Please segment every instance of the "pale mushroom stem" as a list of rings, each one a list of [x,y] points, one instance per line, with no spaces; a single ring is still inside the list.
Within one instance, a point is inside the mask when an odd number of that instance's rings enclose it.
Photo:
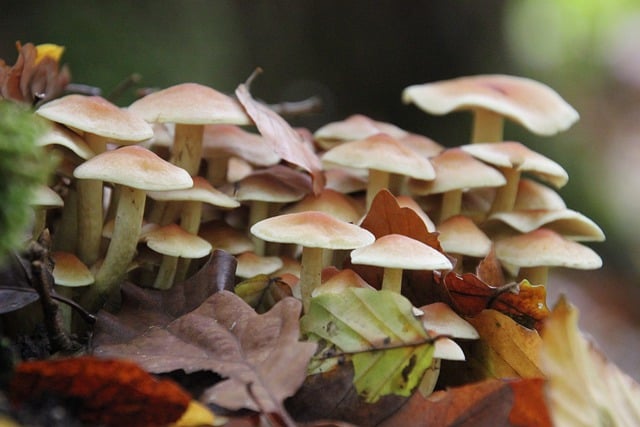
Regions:
[[[76,188],[72,186],[69,189],[64,201],[60,223],[57,225],[53,240],[53,244],[52,246],[54,251],[62,251],[76,253],[77,241],[78,196]]]
[[[251,203],[249,215],[248,226],[249,230],[254,224],[268,217],[269,213],[269,202],[257,200],[253,200]],[[254,244],[254,252],[256,255],[263,256],[265,253],[265,248],[266,246],[265,241],[251,234],[251,238]]]
[[[503,116],[488,110],[480,108],[474,110],[472,137],[472,143],[493,142],[498,142],[503,140],[503,132],[504,120]]]
[[[373,169],[369,169],[369,176],[366,193],[366,209],[369,210],[373,200],[379,191],[383,189],[388,188],[389,184],[389,173],[387,172]]]
[[[209,158],[207,161],[207,179],[210,184],[215,187],[226,184],[227,180],[228,167],[230,156],[226,156],[222,157]]]
[[[308,312],[310,304],[310,301],[313,290],[321,284],[321,275],[323,263],[323,254],[324,250],[321,248],[303,247],[301,260],[300,287],[304,312]]]
[[[178,257],[174,256],[164,255],[162,259],[161,263],[154,282],[154,288],[163,290],[170,289],[176,279],[176,270],[178,262]]]
[[[105,258],[96,276],[94,285],[90,287],[86,298],[89,300],[86,306],[91,312],[100,308],[113,292],[117,290],[119,284],[124,277],[128,266],[133,258],[140,233],[146,197],[145,191],[123,186],[120,192],[120,198],[116,215],[113,233]]]
[[[400,294],[401,292],[402,283],[403,269],[399,268],[392,268],[388,267],[384,269],[382,285],[382,290],[385,290]]]
[[[82,179],[77,182],[78,197],[77,234],[79,237],[77,244],[78,256],[85,264],[91,266],[96,262],[100,254],[100,248],[102,236],[103,216],[103,185],[102,181],[90,179]]]
[[[184,201],[182,204],[182,209],[180,226],[189,233],[197,235],[200,227],[202,212],[202,202],[196,201]],[[175,276],[173,280],[174,283],[178,283],[186,279],[188,273],[191,260],[187,258],[181,258],[175,268]]]
[[[515,203],[518,190],[518,185],[520,180],[521,172],[514,168],[500,168],[500,170],[506,178],[506,184],[497,188],[495,197],[491,209],[491,213],[502,212],[508,212],[513,210]]]
[[[543,266],[537,266],[535,267],[520,267],[518,274],[518,281],[527,280],[534,285],[546,285],[548,280],[548,275],[549,267]]]
[[[176,124],[175,128],[174,143],[170,159],[170,162],[186,170],[191,176],[198,175],[200,163],[202,156],[202,145],[204,125],[196,125]]]
[[[444,193],[443,192],[440,213],[439,223],[443,222],[447,219],[451,217],[459,214],[461,210],[462,200],[462,193],[463,193],[461,189],[457,189],[455,190],[451,190]]]

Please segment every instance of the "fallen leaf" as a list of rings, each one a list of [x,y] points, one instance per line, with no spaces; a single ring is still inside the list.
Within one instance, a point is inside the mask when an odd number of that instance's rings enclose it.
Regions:
[[[25,362],[18,365],[10,386],[10,398],[19,405],[30,399],[36,399],[46,394],[73,399],[77,416],[84,422],[110,426],[153,426],[164,425],[179,419],[188,407],[191,397],[172,381],[155,379],[134,363],[122,360],[108,360],[85,356],[76,358]]]
[[[552,418],[555,425],[568,426],[640,426],[640,385],[609,361],[591,344],[587,341],[578,328],[578,311],[562,297],[552,311],[545,323],[542,335],[542,370],[549,380],[546,392]]]
[[[421,427],[435,426],[442,427],[452,426],[461,427],[486,427],[515,426],[545,427],[551,426],[542,391],[543,380],[535,378],[533,379],[503,380],[492,379],[436,392],[426,398],[417,392],[395,413],[376,426],[381,427],[410,426]]]
[[[95,354],[105,356],[117,355],[134,360],[150,372],[163,373],[181,369],[188,373],[199,371],[212,371],[228,378],[205,391],[199,400],[234,410],[246,408],[261,412],[273,412],[283,415],[282,401],[293,394],[305,379],[307,365],[316,348],[316,343],[299,342],[299,316],[301,309],[301,302],[292,298],[284,298],[265,314],[259,315],[236,295],[226,291],[222,291],[213,295],[193,311],[178,318],[164,327],[153,327],[126,343],[100,346],[94,350]]]
[[[310,173],[313,179],[313,192],[318,196],[324,187],[325,182],[323,170],[320,160],[309,145],[305,143],[301,136],[280,116],[267,106],[253,99],[246,84],[240,84],[235,92],[237,98],[253,121],[263,137],[271,144],[274,151],[283,159],[300,167]]]
[[[366,402],[375,403],[380,397],[390,394],[408,396],[418,384],[431,364],[434,348],[434,339],[428,335],[422,324],[413,314],[413,307],[407,299],[396,293],[388,291],[379,291],[363,288],[348,288],[338,293],[326,293],[312,298],[309,311],[300,321],[302,332],[308,334],[314,339],[324,340],[335,348],[336,355],[321,353],[315,359],[323,363],[325,358],[338,361],[348,356],[354,367],[354,375],[353,382],[356,389]]]
[[[292,297],[292,290],[290,286],[279,277],[272,277],[262,274],[239,283],[234,287],[234,292],[259,313],[263,313],[267,311],[275,305],[279,301],[286,297]]]

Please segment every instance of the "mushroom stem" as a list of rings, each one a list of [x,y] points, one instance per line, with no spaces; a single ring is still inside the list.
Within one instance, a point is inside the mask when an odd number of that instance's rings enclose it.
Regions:
[[[226,184],[227,178],[228,167],[230,156],[225,156],[223,157],[216,157],[207,159],[207,179],[210,184],[215,187],[221,185]]]
[[[301,260],[300,287],[302,297],[303,309],[305,313],[309,310],[311,296],[314,289],[321,284],[321,276],[324,250],[321,248],[307,247],[303,247]]]
[[[402,281],[403,269],[399,268],[392,268],[388,267],[384,269],[382,285],[382,290],[385,290],[400,294],[401,293]]]
[[[491,213],[512,211],[515,204],[521,172],[515,168],[500,168],[500,170],[506,178],[506,184],[497,188],[496,195],[491,208]]]
[[[459,214],[461,210],[462,200],[462,189],[455,189],[443,193],[442,198],[440,213],[439,223],[443,222],[447,219],[451,217]]]
[[[489,142],[497,142],[502,141],[503,135],[504,117],[494,112],[481,108],[474,109],[472,137],[472,143]]]
[[[202,202],[196,201],[182,201],[182,209],[180,226],[189,233],[197,235],[200,227],[202,212]],[[183,281],[187,276],[191,260],[187,258],[181,258],[175,268],[175,276],[172,283],[177,283]]]
[[[76,253],[77,238],[78,198],[76,187],[70,186],[64,201],[60,222],[57,224],[52,246],[54,251],[60,251]]]
[[[200,163],[202,156],[202,142],[204,129],[204,125],[196,125],[176,124],[175,129],[174,142],[170,162],[186,170],[193,176],[198,175]]]
[[[257,200],[253,200],[251,203],[248,223],[248,229],[258,222],[268,217],[269,213],[269,202]],[[250,235],[255,247],[254,250],[255,255],[264,256],[265,252],[265,241],[252,234]]]
[[[163,255],[161,263],[154,282],[154,288],[164,290],[171,288],[175,280],[176,270],[179,258],[175,256]]]
[[[105,258],[96,276],[94,285],[89,288],[87,308],[91,311],[95,311],[100,308],[109,297],[116,289],[126,273],[127,267],[133,258],[140,233],[146,197],[145,191],[125,186],[121,187],[113,233]]]
[[[103,185],[102,181],[90,179],[81,179],[77,181],[78,198],[77,231],[78,239],[77,244],[78,256],[86,265],[90,266],[94,264],[99,257],[100,253],[101,236],[103,223]]]
[[[389,173],[387,172],[373,169],[369,169],[369,176],[366,193],[366,208],[368,211],[370,207],[373,200],[379,191],[385,188],[388,188],[389,182]]]
[[[549,267],[545,266],[537,266],[535,267],[521,267],[519,270],[517,279],[518,281],[527,280],[534,285],[547,285]]]

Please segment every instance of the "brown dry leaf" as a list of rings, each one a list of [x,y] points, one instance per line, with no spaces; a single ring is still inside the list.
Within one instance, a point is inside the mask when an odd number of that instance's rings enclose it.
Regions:
[[[172,381],[155,379],[134,363],[121,360],[108,360],[91,357],[79,357],[77,358],[24,362],[18,365],[10,386],[10,397],[14,402],[21,403],[48,394],[75,400],[74,409],[82,421],[109,426],[152,426],[165,425],[179,419],[188,407],[192,397]]]
[[[274,151],[284,160],[300,167],[310,173],[313,179],[313,192],[318,196],[324,187],[325,181],[322,165],[319,158],[313,151],[310,145],[304,142],[303,138],[280,116],[265,105],[253,99],[246,84],[240,84],[235,92],[238,99],[256,125],[262,136],[271,143]]]
[[[527,426],[546,427],[550,425],[542,391],[543,380],[535,379],[503,380],[493,379],[436,392],[425,398],[419,393],[415,393],[398,411],[377,426],[381,427],[412,426],[436,426],[441,427],[452,426],[461,427],[465,426],[472,427]]]
[[[432,233],[428,231],[424,222],[412,209],[400,206],[394,196],[388,190],[383,189],[376,195],[366,216],[361,223],[361,227],[367,229],[377,238],[390,234],[399,234],[407,236],[426,244],[441,252],[444,252],[437,237],[438,233]],[[436,286],[433,281],[432,272],[428,271],[405,271],[402,292],[415,306],[420,306],[441,300],[440,286]],[[383,269],[379,267],[349,264],[348,268],[355,270],[367,283],[379,289],[382,281]]]
[[[593,345],[588,342],[578,329],[578,313],[576,308],[572,306],[562,297],[552,311],[545,324],[542,336],[543,344],[541,356],[542,368],[548,379],[547,396],[554,425],[569,426],[640,426],[640,385],[631,378],[619,370],[617,366],[607,360]]]
[[[153,327],[127,343],[100,346],[95,349],[95,354],[108,357],[116,356],[132,359],[149,371],[155,373],[165,373],[180,369],[188,373],[199,371],[213,371],[228,379],[206,390],[201,398],[204,403],[212,403],[233,410],[246,408],[262,412],[285,414],[281,401],[295,393],[306,377],[307,365],[316,348],[315,343],[299,342],[299,317],[302,303],[292,298],[285,298],[265,314],[259,315],[235,294],[222,290],[210,297],[195,310],[178,318],[164,327]]]
[[[467,356],[469,366],[475,373],[472,377],[487,378],[510,378],[514,377],[529,378],[535,378],[544,376],[541,370],[539,357],[542,344],[542,341],[537,331],[525,328],[509,317],[495,310],[485,310],[476,316],[465,319],[478,331],[480,339],[471,343],[471,352]]]

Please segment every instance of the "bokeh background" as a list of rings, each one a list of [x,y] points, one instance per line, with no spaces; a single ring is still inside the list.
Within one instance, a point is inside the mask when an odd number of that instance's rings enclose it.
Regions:
[[[74,82],[99,87],[106,96],[132,72],[142,75],[141,86],[160,88],[187,81],[199,82],[230,93],[259,66],[265,71],[252,85],[253,95],[271,103],[321,96],[324,105],[320,113],[291,119],[292,124],[313,129],[357,112],[426,135],[449,147],[468,142],[471,118],[463,113],[431,118],[414,107],[401,104],[400,93],[407,85],[479,73],[507,73],[534,78],[552,86],[581,113],[581,121],[568,131],[551,138],[531,135],[514,125],[507,125],[505,137],[522,142],[562,164],[572,178],[560,192],[570,207],[591,217],[604,229],[608,241],[591,245],[604,259],[605,267],[599,272],[555,273],[550,280],[551,304],[559,292],[566,292],[582,311],[581,326],[595,335],[607,354],[636,378],[640,378],[640,344],[638,339],[640,291],[640,71],[640,3],[636,0],[523,0],[393,1],[333,0],[313,1],[241,0],[139,1],[0,0],[0,57],[12,64],[16,59],[15,41],[66,45],[63,62],[70,65]],[[115,101],[126,106],[135,95],[132,90]]]

